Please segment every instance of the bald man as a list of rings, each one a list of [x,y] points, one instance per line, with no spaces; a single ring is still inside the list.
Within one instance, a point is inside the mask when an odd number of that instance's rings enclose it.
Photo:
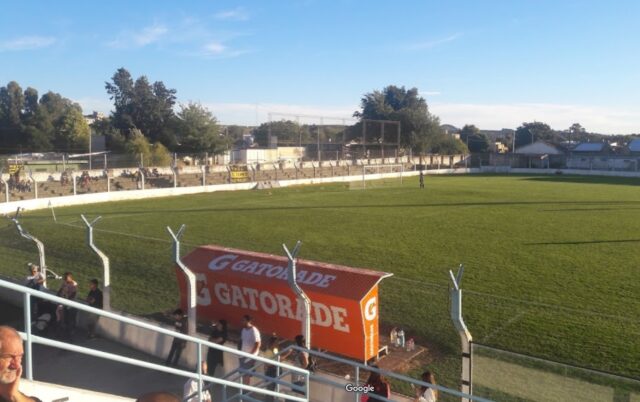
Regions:
[[[22,361],[24,352],[22,339],[16,330],[7,326],[0,326],[0,402],[42,402],[38,399],[33,397],[27,397],[19,391],[19,384],[22,373]]]

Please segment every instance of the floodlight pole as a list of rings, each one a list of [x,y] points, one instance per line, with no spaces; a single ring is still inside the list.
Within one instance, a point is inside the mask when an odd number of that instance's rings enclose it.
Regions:
[[[463,264],[460,264],[456,277],[450,269],[449,273],[454,287],[450,290],[451,310],[451,318],[456,329],[460,335],[462,350],[462,364],[461,387],[461,392],[472,395],[472,355],[471,350],[472,336],[462,318],[462,296],[461,281],[464,270]],[[463,397],[462,402],[469,402],[469,399]]]
[[[305,348],[309,349],[311,344],[311,322],[310,318],[311,310],[311,302],[309,298],[306,294],[300,287],[297,282],[297,277],[296,258],[299,252],[300,247],[302,243],[299,240],[291,253],[285,244],[282,245],[288,259],[288,283],[293,292],[297,295],[298,301],[304,303],[304,314],[301,318],[302,329],[302,333],[305,339]]]
[[[95,246],[93,236],[93,227],[95,223],[101,219],[101,216],[96,217],[93,221],[89,222],[82,213],[81,217],[87,227],[87,237],[86,237],[88,246],[96,253],[101,260],[103,265],[103,308],[108,311],[111,311],[110,300],[111,291],[110,280],[110,265],[109,258],[100,250]]]
[[[45,261],[45,252],[43,243],[39,240],[24,230],[20,224],[18,220],[21,207],[18,207],[15,215],[12,219],[20,235],[25,238],[35,243],[37,247],[39,255],[39,260],[40,272],[42,273],[44,281],[43,286],[47,288],[46,264]]]
[[[176,263],[186,276],[187,282],[187,305],[188,327],[188,335],[194,336],[196,332],[196,278],[192,271],[180,260],[180,239],[186,227],[187,226],[183,224],[180,228],[177,233],[174,233],[169,226],[166,227],[174,242],[174,246],[173,250],[175,263]]]

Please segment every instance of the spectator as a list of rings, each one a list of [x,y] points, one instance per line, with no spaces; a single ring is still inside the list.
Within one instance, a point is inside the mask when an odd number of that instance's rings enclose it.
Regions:
[[[198,380],[194,379],[188,379],[184,386],[183,393],[183,402],[198,402]],[[213,402],[209,391],[204,389],[204,385],[203,383],[202,402]],[[201,370],[203,375],[207,375],[208,371],[207,362],[202,360],[201,365]]]
[[[422,386],[416,390],[416,396],[414,400],[416,402],[436,402],[438,398],[438,391],[430,387]],[[427,369],[422,375],[421,380],[424,382],[436,385],[435,376]]]
[[[67,336],[71,339],[75,328],[76,314],[76,310],[72,308],[59,305],[56,312],[58,324],[64,327]],[[63,275],[63,282],[57,294],[60,297],[72,300],[76,299],[77,289],[77,284],[73,279],[71,272],[65,272]]]
[[[39,398],[25,396],[19,389],[22,372],[22,360],[24,353],[23,343],[17,331],[13,328],[6,326],[0,326],[0,401],[6,401],[29,402],[41,402]]]
[[[99,288],[99,281],[96,279],[92,279],[89,284],[90,291],[89,292],[86,300],[89,306],[100,309],[104,308],[103,307],[103,292]],[[95,328],[100,317],[99,315],[95,314],[89,314],[88,317],[87,327],[88,329],[88,336],[90,339],[95,338]]]
[[[186,340],[178,338],[174,338],[171,347],[169,354],[165,363],[169,366],[177,366],[181,356],[183,350],[186,346]],[[187,318],[181,309],[176,309],[173,313],[175,331],[185,334],[188,332]]]
[[[37,265],[30,263],[27,264],[30,274],[26,278],[26,286],[32,289],[41,290],[43,286],[44,281],[44,277],[40,271],[39,267]]]
[[[258,355],[261,343],[261,337],[258,328],[253,325],[252,321],[252,317],[248,315],[244,315],[242,321],[243,328],[241,332],[240,349],[244,352],[254,355]],[[240,358],[240,368],[250,371],[254,364],[253,360],[249,358]],[[243,378],[243,384],[247,385],[250,384],[250,374],[246,374]]]
[[[366,384],[372,386],[374,390],[366,395],[363,395],[362,402],[374,402],[381,399],[379,399],[371,395],[376,395],[381,396],[385,398],[390,398],[391,394],[390,385],[388,381],[381,374],[377,372],[371,372]],[[371,367],[378,369],[378,366],[372,365]]]
[[[221,345],[224,345],[228,338],[227,321],[225,320],[221,320],[217,323],[212,323],[213,328],[208,341]],[[211,376],[215,376],[216,369],[218,366],[223,367],[223,353],[221,350],[209,347],[207,354],[207,364],[210,369]]]
[[[38,290],[42,290],[44,282],[44,277],[40,271],[39,267],[37,265],[30,263],[27,264],[30,274],[26,278],[26,286],[32,289]],[[31,313],[32,317],[38,317],[38,298],[32,296],[30,299]]]
[[[269,338],[267,345],[264,355],[264,357],[275,360],[279,352],[278,347],[278,339],[275,333]],[[265,376],[275,379],[277,376],[277,366],[270,364],[265,366]],[[275,391],[276,387],[276,382],[270,381],[267,386],[267,390]],[[275,398],[272,396],[265,396],[265,402],[275,402]]]
[[[141,396],[137,399],[136,398],[136,402],[180,402],[180,399],[174,395],[170,393],[164,392],[151,392],[153,393],[148,393]]]
[[[309,366],[309,352],[291,349],[289,351],[282,354],[281,359],[287,358],[289,355],[293,354],[294,364],[299,367],[306,370]],[[293,383],[297,385],[303,385],[305,382],[305,375],[301,374],[292,374],[293,379]],[[296,335],[295,340],[296,345],[300,348],[305,348],[305,339],[303,335]]]

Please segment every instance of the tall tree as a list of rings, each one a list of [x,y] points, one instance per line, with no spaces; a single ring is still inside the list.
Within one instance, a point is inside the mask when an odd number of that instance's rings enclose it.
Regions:
[[[269,138],[269,134],[274,137],[277,137],[279,143],[285,143],[296,144],[300,143],[305,144],[311,142],[311,137],[309,134],[309,130],[304,128],[295,122],[290,120],[280,120],[263,123],[253,131],[254,139],[258,145],[264,147],[268,146]]]
[[[15,149],[25,141],[21,124],[22,111],[24,107],[24,95],[20,86],[17,82],[11,81],[5,86],[0,88],[0,148],[6,151]]]
[[[425,99],[420,96],[416,88],[407,89],[391,85],[386,87],[381,91],[376,90],[363,96],[361,100],[361,111],[354,112],[354,116],[363,119],[386,120],[400,121],[401,131],[400,141],[402,146],[411,147],[420,154],[431,151],[437,143],[444,140],[443,134],[438,118],[430,113]],[[352,136],[356,134],[359,130],[350,130]],[[375,137],[366,141],[372,142],[380,139]],[[391,142],[386,136],[387,130],[384,141]]]
[[[536,141],[554,141],[555,135],[550,126],[542,122],[525,122],[516,129],[515,138],[515,144],[516,148],[530,144]]]
[[[195,153],[208,152],[214,154],[222,153],[226,148],[226,139],[220,135],[220,130],[216,119],[211,112],[200,104],[196,103],[187,103],[189,104],[180,106],[181,110],[178,114],[178,122],[179,134],[178,139],[180,144],[179,149],[185,152]]]
[[[111,99],[114,103],[113,124],[123,135],[128,136],[133,128],[138,129],[153,142],[160,141],[167,146],[173,147],[176,143],[175,136],[175,114],[173,110],[176,99],[176,90],[167,88],[161,80],[151,84],[144,75],[134,81],[130,73],[125,68],[119,68],[113,76],[111,82],[106,82],[105,87]]]
[[[460,140],[467,145],[469,152],[474,153],[480,153],[487,152],[490,148],[491,144],[489,139],[486,135],[481,133],[479,129],[474,125],[465,125],[460,132]]]

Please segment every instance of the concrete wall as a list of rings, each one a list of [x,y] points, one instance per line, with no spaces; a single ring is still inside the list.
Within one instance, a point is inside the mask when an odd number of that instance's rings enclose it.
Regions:
[[[48,402],[61,399],[71,402],[103,402],[134,401],[134,399],[120,397],[81,389],[62,386],[60,385],[22,379],[20,383],[20,389],[25,395],[37,397],[44,402]]]

